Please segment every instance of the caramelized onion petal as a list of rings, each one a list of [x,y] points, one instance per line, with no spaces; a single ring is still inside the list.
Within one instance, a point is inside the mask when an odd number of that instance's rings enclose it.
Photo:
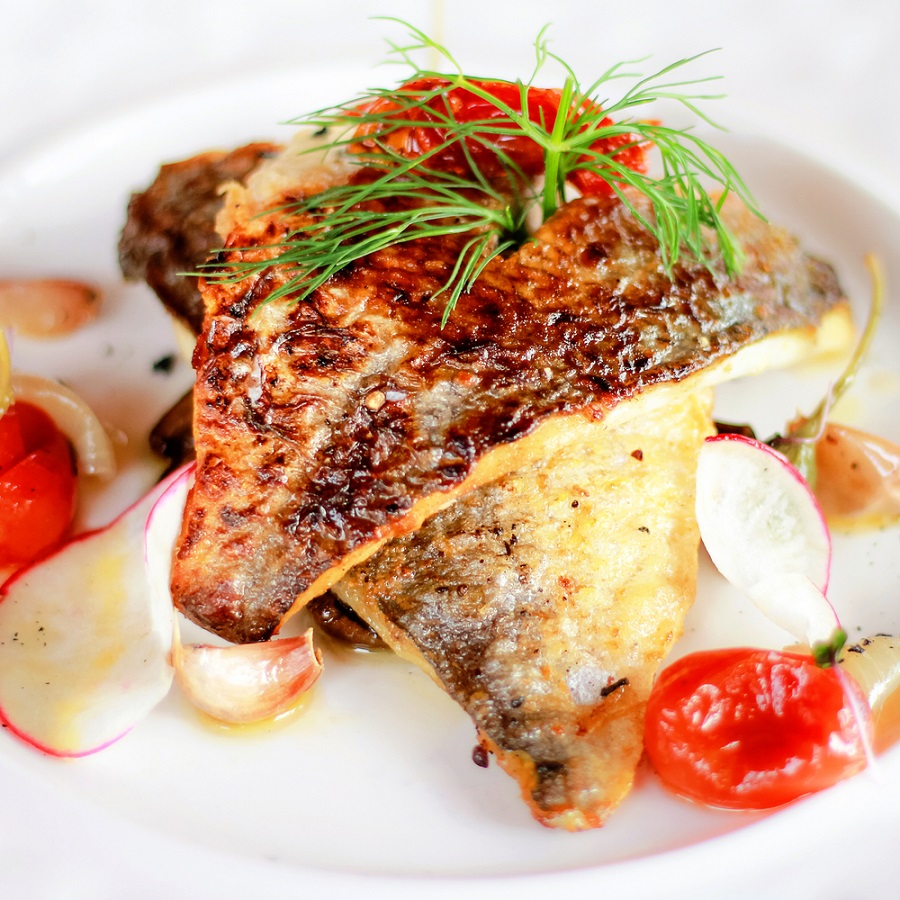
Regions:
[[[322,670],[321,656],[313,645],[312,628],[304,635],[260,643],[228,646],[182,645],[177,638],[173,645],[172,658],[177,682],[194,705],[217,720],[239,725],[271,718],[291,708],[316,681]]]
[[[74,447],[80,473],[109,478],[115,474],[117,466],[114,449],[110,437],[93,411],[77,393],[53,380],[34,375],[14,372],[11,377],[12,392],[15,399],[29,402],[43,409],[66,435]]]
[[[13,329],[20,334],[32,337],[54,337],[68,334],[97,317],[100,305],[100,294],[96,289],[82,282],[58,279],[35,279],[31,280],[0,280],[0,323]]]
[[[900,446],[884,439],[847,426],[828,423],[821,438],[816,445],[816,462],[818,474],[815,491],[824,513],[831,523],[838,525],[855,523],[881,525],[900,518]]]

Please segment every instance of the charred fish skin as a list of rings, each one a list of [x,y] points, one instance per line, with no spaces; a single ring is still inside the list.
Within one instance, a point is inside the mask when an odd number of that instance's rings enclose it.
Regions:
[[[264,160],[274,157],[281,149],[279,145],[260,142],[242,146],[232,151],[212,151],[162,166],[156,178],[146,189],[131,196],[118,247],[119,266],[126,279],[145,281],[157,295],[170,314],[187,326],[192,333],[198,334],[203,326],[204,308],[197,278],[185,277],[185,273],[196,272],[222,242],[215,229],[215,217],[224,202],[220,187],[228,181],[242,181]]]
[[[680,382],[769,336],[791,332],[813,337],[825,317],[846,305],[832,270],[806,256],[792,237],[731,204],[725,213],[747,256],[742,274],[732,281],[686,259],[667,275],[654,239],[621,203],[588,198],[568,203],[510,258],[493,260],[441,330],[441,290],[464,238],[416,241],[371,255],[342,271],[304,302],[266,301],[287,276],[278,266],[242,283],[205,283],[206,321],[194,358],[198,470],[176,555],[172,585],[177,605],[200,625],[238,642],[267,639],[286,614],[325,590],[394,535],[407,533],[467,491],[547,453],[549,445],[565,441],[565,430],[550,421],[575,414],[600,416],[660,386]],[[289,225],[282,215],[258,216],[249,193],[234,188],[223,216],[233,259],[268,256]]]
[[[393,540],[342,579],[332,590],[375,627],[392,649],[424,669],[473,719],[481,740],[517,782],[534,817],[547,826],[578,830],[601,826],[631,788],[642,751],[644,710],[656,670],[681,633],[695,592],[699,537],[693,513],[694,475],[700,444],[712,431],[709,392],[684,392],[667,405],[618,427],[584,419],[573,422],[578,442],[529,468],[477,489],[426,522],[417,533]]]

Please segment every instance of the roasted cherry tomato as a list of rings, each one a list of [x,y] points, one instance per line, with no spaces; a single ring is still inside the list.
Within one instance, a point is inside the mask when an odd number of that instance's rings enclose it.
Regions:
[[[871,738],[871,717],[865,696],[850,675],[818,666],[810,655],[740,648],[692,653],[662,671],[651,693],[647,709],[645,742],[648,755],[662,780],[673,792],[711,806],[738,809],[766,809],[780,806],[806,794],[823,789],[862,770],[867,763],[861,726]]]
[[[504,156],[529,177],[540,175],[545,168],[543,149],[518,128],[501,105],[522,113],[522,95],[519,85],[506,82],[483,81],[476,84],[492,98],[481,96],[463,87],[449,88],[450,82],[436,77],[408,82],[399,91],[422,103],[399,106],[394,98],[382,97],[358,107],[355,112],[359,115],[378,114],[380,121],[363,123],[357,130],[358,150],[378,153],[380,144],[407,158],[429,155],[428,167],[461,175],[469,173],[473,163],[489,177],[504,171]],[[623,135],[597,140],[591,150],[608,154],[622,148],[615,156],[617,162],[636,171],[646,171],[645,144],[633,135]],[[529,87],[526,92],[527,115],[530,120],[551,132],[559,113],[561,94],[560,90]],[[577,169],[568,180],[585,195],[611,194],[612,190],[605,178],[593,170]],[[479,132],[463,141],[448,141],[447,120],[459,123],[486,122],[501,132]],[[396,127],[385,129],[384,122],[396,111]],[[602,125],[613,124],[609,118],[603,118]],[[510,134],[502,133],[503,126],[509,126]]]
[[[45,412],[30,404],[16,401],[0,419],[0,567],[22,565],[40,556],[61,542],[68,532],[74,515],[76,499],[76,478],[71,449],[68,441]]]

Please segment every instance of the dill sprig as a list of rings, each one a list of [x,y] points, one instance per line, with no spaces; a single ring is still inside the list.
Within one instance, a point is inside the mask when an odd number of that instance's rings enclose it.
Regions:
[[[281,209],[301,222],[277,245],[275,259],[208,265],[206,278],[231,283],[277,264],[290,276],[273,295],[303,300],[348,264],[379,250],[420,238],[470,234],[441,292],[448,292],[443,322],[492,259],[520,245],[528,236],[526,224],[536,209],[544,222],[567,200],[567,181],[581,171],[600,176],[659,243],[662,261],[668,273],[684,252],[711,270],[720,263],[731,276],[740,270],[742,251],[718,213],[730,192],[755,209],[747,187],[727,158],[690,130],[671,128],[633,114],[661,100],[674,102],[713,126],[698,104],[717,97],[699,89],[717,78],[682,79],[681,70],[705,54],[682,59],[646,77],[627,71],[634,63],[616,64],[585,88],[565,61],[549,50],[544,28],[535,40],[535,67],[527,81],[504,82],[466,74],[447,49],[407,23],[392,19],[407,28],[409,39],[405,44],[390,43],[390,59],[412,70],[403,83],[425,86],[376,89],[336,107],[319,110],[290,122],[338,134],[325,148],[370,171],[370,176],[334,186]],[[539,73],[551,59],[563,67],[564,79],[557,112],[552,121],[529,110],[529,99]],[[438,144],[411,159],[393,145],[392,137],[423,126],[423,110],[432,133],[444,135]],[[534,142],[543,156],[543,183],[527,175],[504,146],[520,138]],[[446,97],[458,88],[486,102],[499,116],[458,121]],[[619,156],[630,147],[649,144],[658,149],[662,172],[657,178],[629,167]],[[424,51],[445,61],[450,71],[422,70],[413,59]],[[465,158],[464,171],[447,171],[440,163],[449,150]],[[517,92],[518,106],[506,102],[488,88],[501,82]],[[626,78],[634,83],[616,99],[600,96],[601,91]],[[631,199],[636,192],[648,198],[651,214],[642,213]],[[484,172],[483,159],[491,159],[491,173]],[[716,198],[705,185],[718,186]],[[606,140],[611,150],[598,149]]]
[[[452,173],[424,168],[421,159],[409,160],[390,155],[391,164],[369,184],[339,184],[289,207],[291,215],[320,214],[307,224],[296,227],[280,245],[275,263],[294,273],[268,299],[291,295],[302,300],[352,262],[383,248],[426,237],[471,233],[446,284],[435,296],[445,291],[451,292],[443,318],[444,324],[462,292],[469,289],[491,257],[517,246],[525,232],[526,208],[512,203],[488,182],[476,184]],[[226,280],[250,276],[272,262],[231,262]],[[378,199],[390,199],[393,205],[407,199],[411,204],[399,203],[399,208],[379,211],[368,208],[362,213],[359,204]],[[379,167],[386,165],[379,156]]]

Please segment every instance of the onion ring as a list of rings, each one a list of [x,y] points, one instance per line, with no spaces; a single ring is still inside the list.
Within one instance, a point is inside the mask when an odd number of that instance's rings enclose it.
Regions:
[[[75,449],[79,473],[91,475],[104,479],[110,478],[116,473],[117,465],[114,449],[109,435],[94,412],[80,396],[69,388],[53,380],[35,375],[13,372],[10,379],[13,399],[32,403],[45,411],[67,437]]]

